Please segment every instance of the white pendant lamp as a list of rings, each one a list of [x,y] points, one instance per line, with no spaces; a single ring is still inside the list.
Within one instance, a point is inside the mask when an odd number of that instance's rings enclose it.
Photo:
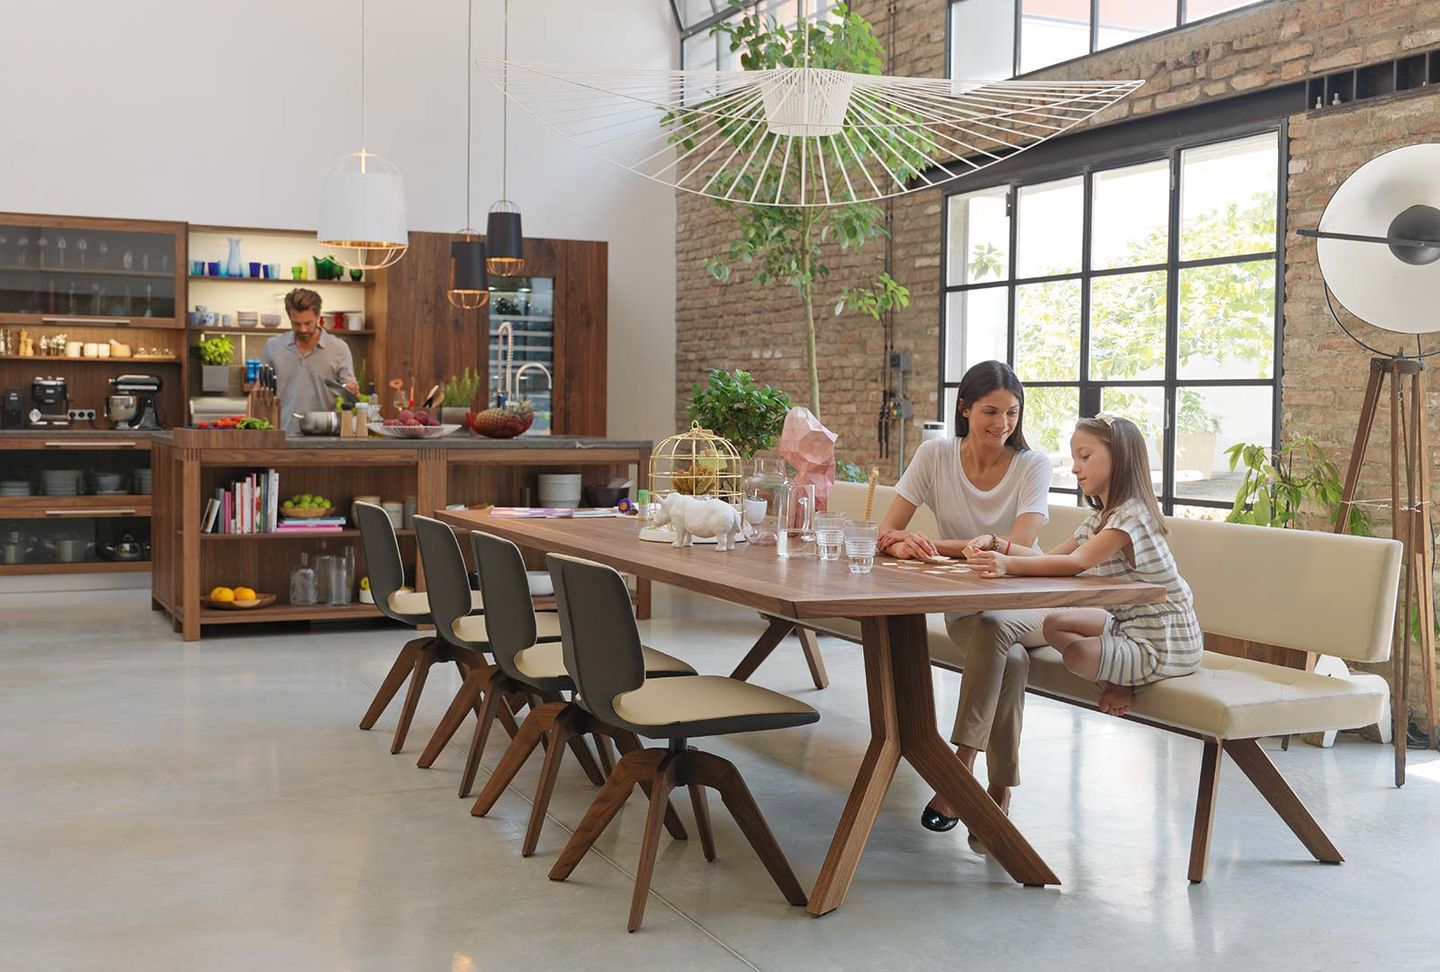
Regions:
[[[360,109],[361,127],[360,151],[342,157],[330,168],[323,179],[317,237],[320,244],[335,248],[338,262],[350,269],[375,270],[393,265],[405,254],[408,244],[403,178],[396,165],[365,149],[365,38],[366,4],[362,0]]]

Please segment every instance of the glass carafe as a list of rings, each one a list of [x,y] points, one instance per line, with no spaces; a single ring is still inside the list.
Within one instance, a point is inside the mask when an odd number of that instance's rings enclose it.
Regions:
[[[315,569],[308,564],[308,554],[301,553],[300,562],[291,572],[290,579],[290,604],[295,605],[313,605],[319,602],[318,582]]]
[[[777,458],[755,458],[753,473],[744,479],[742,484],[744,521],[750,530],[750,542],[765,546],[776,545],[779,522],[779,514],[785,499],[785,490],[790,481],[786,478],[784,460]]]
[[[813,525],[816,498],[814,484],[803,484],[787,481],[784,491],[784,498],[780,508],[780,524],[777,534],[777,555],[784,558],[797,559],[814,559],[817,555],[817,545]]]

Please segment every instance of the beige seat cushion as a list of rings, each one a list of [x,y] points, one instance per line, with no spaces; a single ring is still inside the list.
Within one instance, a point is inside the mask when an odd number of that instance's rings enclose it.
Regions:
[[[516,654],[515,665],[523,675],[537,681],[569,677],[563,661],[563,649],[561,643],[541,643]],[[694,675],[695,671],[689,664],[675,657],[648,647],[642,647],[646,673],[650,675],[668,676],[673,675]],[[537,619],[546,616],[537,614]]]
[[[700,736],[789,727],[814,723],[820,716],[811,706],[785,695],[728,677],[698,675],[691,677],[647,680],[639,689],[617,695],[612,702],[616,715],[643,734],[658,737]]]
[[[387,602],[391,611],[404,616],[429,617],[430,611],[428,595],[424,592],[406,590],[393,592]],[[471,591],[471,611],[483,610],[483,602],[479,591]]]
[[[459,619],[454,623],[453,630],[457,637],[464,641],[472,643],[489,642],[484,614],[473,614]],[[557,614],[551,613],[536,613],[536,637],[543,639],[555,639],[560,637],[560,628]]]

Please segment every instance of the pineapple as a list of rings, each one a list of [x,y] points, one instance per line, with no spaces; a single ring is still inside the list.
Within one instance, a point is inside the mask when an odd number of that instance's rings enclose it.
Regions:
[[[513,438],[527,431],[534,420],[534,411],[532,403],[526,399],[508,403],[502,407],[489,408],[478,413],[473,412],[467,413],[466,424],[473,433],[492,438]]]

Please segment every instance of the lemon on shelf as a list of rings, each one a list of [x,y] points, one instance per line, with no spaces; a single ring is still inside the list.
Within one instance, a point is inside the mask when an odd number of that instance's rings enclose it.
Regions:
[[[221,602],[230,602],[236,600],[236,593],[233,589],[223,586],[217,586],[210,591],[209,600]],[[250,599],[254,598],[253,592],[251,592]]]
[[[233,600],[240,602],[245,602],[257,600],[257,595],[255,591],[247,587],[236,587],[233,591]]]

